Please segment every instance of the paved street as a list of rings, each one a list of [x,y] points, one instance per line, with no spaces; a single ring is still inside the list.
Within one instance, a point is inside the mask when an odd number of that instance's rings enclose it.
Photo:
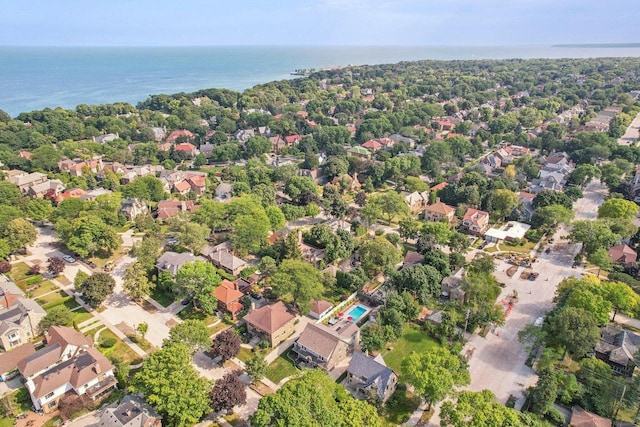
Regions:
[[[597,219],[597,214],[598,208],[604,201],[605,196],[608,194],[608,189],[606,185],[597,180],[594,179],[583,189],[584,197],[574,203],[575,220],[592,220]]]
[[[623,145],[635,145],[640,137],[640,112],[632,121],[630,125],[626,130],[624,135],[618,139],[618,144]]]

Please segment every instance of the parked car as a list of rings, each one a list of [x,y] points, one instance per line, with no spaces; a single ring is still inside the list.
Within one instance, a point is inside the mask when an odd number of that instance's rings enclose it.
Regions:
[[[114,261],[107,261],[104,266],[103,269],[105,271],[110,271],[114,268],[115,264]]]
[[[64,255],[63,254],[62,259],[68,263],[72,263],[76,262],[76,259],[73,257],[69,255]]]
[[[255,299],[258,300],[262,299],[262,296],[260,294],[253,292],[254,293],[250,293],[250,296]]]

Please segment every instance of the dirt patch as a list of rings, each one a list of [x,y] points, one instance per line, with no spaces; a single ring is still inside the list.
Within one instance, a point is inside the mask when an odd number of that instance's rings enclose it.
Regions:
[[[171,319],[164,324],[170,328],[171,328],[178,324],[177,320]]]
[[[158,312],[158,309],[153,305],[146,300],[142,299],[144,300],[138,301],[135,302],[146,311],[151,314],[154,314]]]
[[[528,280],[530,275],[533,273],[533,270],[529,269],[527,269],[523,271],[520,276],[520,279],[524,280]]]
[[[252,383],[249,387],[256,392],[261,396],[264,396],[268,394],[272,394],[276,392],[275,391],[263,383],[261,382],[256,383],[258,384]]]
[[[131,327],[125,323],[123,322],[120,323],[116,325],[115,325],[118,329],[126,335],[135,335],[136,333],[136,331]]]
[[[513,277],[513,276],[516,272],[518,270],[518,266],[510,266],[506,271],[507,276],[509,277]]]

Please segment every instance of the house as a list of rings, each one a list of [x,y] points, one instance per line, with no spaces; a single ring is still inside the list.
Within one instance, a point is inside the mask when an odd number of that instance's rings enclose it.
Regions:
[[[137,198],[126,198],[121,204],[120,213],[127,218],[128,221],[133,221],[137,216],[141,215],[145,215],[149,213],[148,207],[144,201]]]
[[[424,217],[425,221],[437,222],[441,222],[445,221],[449,223],[453,221],[455,213],[455,208],[448,205],[439,201],[439,199],[433,204],[427,205],[424,210]]]
[[[17,299],[26,297],[24,293],[15,283],[10,281],[7,277],[2,274],[0,277],[0,295],[0,310],[2,310],[10,307]]]
[[[64,184],[59,180],[53,179],[31,186],[28,190],[26,194],[33,198],[47,198],[53,200],[61,193],[65,190]]]
[[[158,151],[165,152],[167,152],[171,150],[171,147],[174,145],[170,142],[158,142],[157,147]]]
[[[182,129],[184,130],[175,130],[170,133],[166,140],[167,143],[185,142],[194,141],[195,137],[192,132]]]
[[[408,206],[411,212],[415,215],[423,211],[427,205],[429,201],[429,195],[428,191],[419,192],[415,191],[405,196],[405,202]]]
[[[156,411],[139,396],[129,395],[125,395],[119,403],[115,402],[102,408],[99,413],[97,423],[88,425],[87,427],[162,427],[162,420]]]
[[[191,191],[191,185],[185,180],[173,184],[173,189],[175,193],[185,196]]]
[[[6,381],[14,377],[19,374],[17,367],[18,362],[30,356],[36,352],[34,345],[30,341],[12,349],[11,351],[0,353],[0,381]]]
[[[409,148],[414,148],[416,144],[416,142],[413,138],[406,137],[400,134],[394,134],[387,137],[395,143],[402,143],[406,144]]]
[[[413,251],[408,251],[405,256],[403,260],[403,268],[411,266],[422,263],[424,259],[423,255],[417,252]]]
[[[432,192],[437,192],[445,188],[448,184],[449,183],[445,181],[431,187],[430,190]]]
[[[352,358],[347,369],[346,382],[348,390],[353,390],[354,397],[367,400],[371,398],[384,404],[395,392],[397,385],[398,375],[391,369],[387,367],[381,355],[377,355],[374,359],[358,351],[354,351]]]
[[[153,134],[153,138],[156,142],[160,142],[161,141],[165,138],[166,134],[166,128],[162,127],[151,127],[149,128]]]
[[[247,142],[250,138],[255,136],[255,131],[252,129],[238,129],[234,134],[234,139],[243,144]]]
[[[88,192],[80,188],[73,188],[75,189],[66,190],[54,197],[52,201],[57,204],[58,204],[63,201],[72,198],[82,198],[82,196],[86,195],[87,193]]]
[[[233,196],[233,188],[232,184],[226,183],[220,183],[215,191],[214,200],[221,202],[227,202],[231,200]]]
[[[178,253],[169,251],[162,254],[156,263],[156,267],[159,273],[163,271],[168,271],[174,276],[182,265],[198,260],[206,262],[206,259],[200,256],[195,256],[191,253],[187,252],[183,253]]]
[[[235,256],[229,251],[225,249],[221,249],[209,254],[208,257],[215,266],[224,269],[228,273],[237,276],[241,271],[247,267],[247,263],[243,260]]]
[[[92,340],[74,329],[60,326],[52,326],[45,336],[46,346],[20,361],[17,366],[19,371],[25,379],[25,386],[29,393],[35,409],[48,413],[54,411],[60,398],[67,393],[73,393],[81,396],[86,394],[93,400],[97,400],[115,389],[114,367],[99,351],[92,346]]]
[[[517,193],[518,197],[519,203],[518,207],[516,208],[518,213],[525,219],[530,219],[535,209],[533,206],[533,199],[535,198],[535,194],[521,191]]]
[[[487,242],[492,242],[499,243],[502,241],[510,241],[524,238],[526,232],[532,227],[528,224],[516,221],[510,221],[499,229],[493,228],[489,228],[485,233],[484,237]]]
[[[223,279],[220,285],[216,287],[214,293],[217,300],[218,308],[222,313],[229,314],[232,319],[236,319],[237,315],[243,310],[243,306],[240,300],[244,295],[243,293],[236,289],[236,285],[232,282],[226,279]]]
[[[450,300],[462,304],[466,303],[467,297],[466,292],[464,289],[465,285],[464,278],[466,275],[466,270],[462,267],[448,277],[442,279],[441,284],[441,295]]]
[[[289,312],[286,305],[280,301],[274,304],[266,305],[252,311],[244,317],[249,333],[266,341],[273,347],[285,340],[295,331],[295,322],[296,316]]]
[[[103,169],[102,158],[101,156],[96,156],[91,159],[86,161],[79,159],[66,159],[59,162],[58,166],[61,171],[65,171],[74,176],[81,176],[87,171],[94,173],[94,174]]]
[[[190,156],[190,157],[194,157],[197,153],[197,149],[196,148],[193,144],[186,142],[187,143],[182,143],[175,145],[174,150],[174,151],[179,152],[183,152]]]
[[[631,248],[627,244],[622,244],[611,247],[608,252],[609,256],[615,263],[624,264],[631,263],[635,263],[637,259],[637,253]]]
[[[273,137],[269,137],[269,139],[272,145],[272,152],[276,152],[283,148],[286,144],[285,140],[282,137],[278,136],[271,136]]]
[[[208,143],[204,144],[201,144],[199,148],[200,153],[204,155],[208,159],[212,154],[214,150],[215,146],[215,145]]]
[[[462,227],[467,230],[472,234],[477,235],[481,235],[488,228],[489,224],[489,213],[487,212],[471,208],[468,208],[464,215],[462,223]]]
[[[351,147],[347,150],[347,154],[348,156],[357,157],[364,160],[369,160],[371,157],[371,152],[365,148],[360,146],[355,146],[357,147]]]
[[[595,351],[595,357],[603,361],[609,365],[615,373],[629,378],[633,376],[636,365],[634,357],[640,348],[640,336],[632,332],[621,329],[616,325],[605,326],[601,331],[601,340],[596,344]]]
[[[383,148],[382,144],[376,140],[372,139],[367,141],[360,145],[363,147],[374,153],[379,150]]]
[[[85,194],[80,194],[80,199],[84,201],[91,201],[95,200],[99,197],[105,195],[112,194],[112,192],[113,191],[102,188],[99,188],[89,191]]]
[[[301,141],[302,137],[301,135],[297,134],[296,135],[292,135],[286,136],[284,138],[285,144],[290,147],[292,147],[296,145]]]
[[[10,171],[8,175],[9,175],[9,181],[13,184],[17,186],[22,194],[25,195],[31,186],[42,183],[48,180],[47,175],[37,172],[27,174],[26,172],[18,171]]]
[[[102,144],[113,141],[119,138],[119,134],[117,133],[106,133],[108,134],[104,134],[97,136],[92,137],[93,142],[97,142],[101,144]]]
[[[186,181],[190,186],[191,191],[196,195],[201,196],[205,193],[206,189],[206,176],[202,175],[192,175],[187,177]]]
[[[46,313],[42,307],[33,300],[21,296],[14,299],[9,306],[0,311],[0,347],[7,351],[28,342],[39,334],[39,325],[41,320],[45,317]]]
[[[291,351],[295,354],[295,362],[303,365],[306,367],[317,367],[329,371],[344,360],[350,354],[358,340],[359,333],[359,329],[355,323],[349,322],[349,323],[336,329],[332,329],[321,324],[307,324],[304,330],[295,342]]]
[[[327,301],[323,300],[313,300],[309,303],[311,303],[311,309],[308,316],[314,319],[319,319],[326,315],[334,306],[333,304]]]
[[[170,218],[182,212],[193,213],[200,207],[191,200],[184,201],[176,200],[165,200],[158,203],[158,208],[156,212],[157,218],[161,220],[165,220]]]
[[[612,421],[607,418],[599,416],[591,412],[587,411],[582,408],[578,406],[573,406],[569,425],[571,427],[612,427]]]

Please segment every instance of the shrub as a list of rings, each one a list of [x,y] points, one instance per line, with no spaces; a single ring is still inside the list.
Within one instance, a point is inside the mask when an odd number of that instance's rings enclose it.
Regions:
[[[29,286],[37,284],[43,281],[43,277],[41,275],[38,275],[31,277],[24,282]]]
[[[6,273],[10,271],[11,271],[12,266],[9,262],[3,261],[4,262],[0,262],[0,273]]]
[[[117,342],[117,340],[116,339],[112,337],[108,337],[108,338],[103,339],[100,344],[101,347],[105,348],[109,348],[114,347]]]
[[[637,289],[640,288],[640,281],[636,279],[628,274],[620,272],[612,272],[608,274],[608,279],[612,281],[617,281],[625,283],[633,288]]]
[[[556,425],[561,426],[562,426],[566,423],[565,418],[561,412],[557,409],[555,408],[551,408],[547,413],[545,416],[549,420]]]
[[[40,272],[40,266],[38,265],[32,265],[29,270],[29,274],[35,275],[33,274],[39,274]]]

